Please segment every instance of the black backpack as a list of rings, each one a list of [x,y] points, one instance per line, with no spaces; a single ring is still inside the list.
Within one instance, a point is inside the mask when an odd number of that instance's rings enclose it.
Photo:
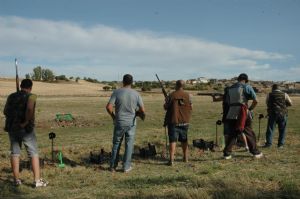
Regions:
[[[19,91],[11,94],[8,96],[6,104],[4,110],[4,114],[6,118],[4,130],[8,132],[16,132],[22,129],[20,125],[22,123],[25,121],[25,117],[27,106],[28,99],[29,97],[31,95],[23,91]]]

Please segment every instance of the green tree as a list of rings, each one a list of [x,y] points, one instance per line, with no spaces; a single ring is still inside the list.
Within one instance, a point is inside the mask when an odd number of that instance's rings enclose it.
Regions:
[[[42,79],[45,81],[53,81],[55,77],[53,72],[49,69],[42,69]]]
[[[25,78],[28,79],[32,78],[31,77],[29,73],[27,73],[26,75],[25,73]]]
[[[34,68],[33,71],[32,80],[39,81],[43,80],[42,79],[42,70],[41,66],[38,66]]]

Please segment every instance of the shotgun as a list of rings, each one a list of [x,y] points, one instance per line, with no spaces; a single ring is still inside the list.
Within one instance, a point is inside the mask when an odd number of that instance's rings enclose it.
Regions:
[[[168,95],[164,87],[157,74],[156,75],[157,78],[163,93],[165,98],[167,99],[168,97]]]
[[[164,126],[165,132],[165,153],[162,153],[163,158],[167,158],[168,154],[168,143],[167,126],[168,119],[170,116],[170,111],[167,109],[165,114],[163,128]],[[166,103],[170,102],[169,101],[169,97],[164,87],[157,74],[156,75],[156,76],[158,80],[163,93],[165,98]]]
[[[18,93],[19,91],[19,80],[18,71],[17,58],[15,58],[15,63],[16,77],[16,89]]]
[[[202,96],[213,96],[211,97],[216,96],[222,96],[225,94],[219,93],[197,93],[197,95]]]
[[[169,97],[164,87],[157,74],[156,75],[156,76],[158,80],[163,93],[165,98],[166,103],[170,102],[169,101]],[[163,126],[166,127],[167,125],[168,119],[170,116],[170,112],[167,108],[164,120],[164,122]]]

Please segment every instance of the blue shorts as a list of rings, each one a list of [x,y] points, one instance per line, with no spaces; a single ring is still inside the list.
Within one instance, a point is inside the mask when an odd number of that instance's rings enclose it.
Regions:
[[[11,155],[14,156],[20,156],[22,143],[24,143],[27,153],[29,157],[33,157],[38,156],[37,143],[35,132],[33,131],[29,133],[28,133],[23,129],[17,132],[9,132],[10,145]]]
[[[180,142],[184,142],[184,143],[188,141],[187,137],[188,127],[190,126],[186,125],[184,126],[168,125],[168,130],[169,142],[172,143],[170,142],[175,142],[179,141]]]

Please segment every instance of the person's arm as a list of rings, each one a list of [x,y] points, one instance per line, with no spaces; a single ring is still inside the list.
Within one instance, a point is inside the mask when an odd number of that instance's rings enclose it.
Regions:
[[[138,110],[136,112],[136,116],[140,117],[142,120],[145,120],[146,115],[145,113],[145,109],[143,101],[140,95],[138,95],[138,102],[137,100]]]
[[[191,111],[193,107],[192,98],[192,94],[189,94],[189,100]]]
[[[224,94],[222,95],[212,95],[213,101],[214,102],[219,102],[224,100],[225,98],[226,95],[227,97],[229,87],[225,87],[224,90]]]
[[[269,99],[269,95],[271,94],[267,94],[266,100],[266,104],[268,107]]]
[[[249,109],[249,111],[255,110],[254,109],[258,103],[257,97],[255,92],[253,88],[249,85],[246,85],[245,89],[246,93],[247,99],[252,100],[252,102],[248,109]]]
[[[165,102],[163,106],[164,110],[168,110],[168,109],[170,105],[171,99],[170,98],[170,94],[169,96],[165,98]]]
[[[108,113],[111,117],[114,121],[115,119],[115,115],[113,111],[113,104],[109,103],[106,105],[106,109]]]
[[[23,129],[32,119],[33,121],[34,116],[35,102],[35,100],[30,97],[29,98],[27,104],[27,106],[25,116],[25,121],[21,124],[20,125]]]
[[[5,105],[3,112],[4,115],[6,116],[8,113],[8,102],[7,104],[8,101],[8,99]]]
[[[249,108],[248,107],[249,111],[251,111],[255,108],[258,103],[259,102],[255,99],[253,99],[251,104]]]
[[[223,96],[222,95],[216,96],[217,95],[212,95],[213,101],[214,102],[218,102],[223,101]]]
[[[292,102],[288,94],[286,92],[285,95],[286,106],[292,106]]]
[[[144,106],[143,106],[139,107],[139,108],[138,112],[143,113],[145,113],[145,109]]]
[[[114,121],[115,120],[114,107],[116,101],[116,97],[117,93],[116,95],[116,89],[112,94],[106,106],[106,109],[108,113],[111,117]]]

